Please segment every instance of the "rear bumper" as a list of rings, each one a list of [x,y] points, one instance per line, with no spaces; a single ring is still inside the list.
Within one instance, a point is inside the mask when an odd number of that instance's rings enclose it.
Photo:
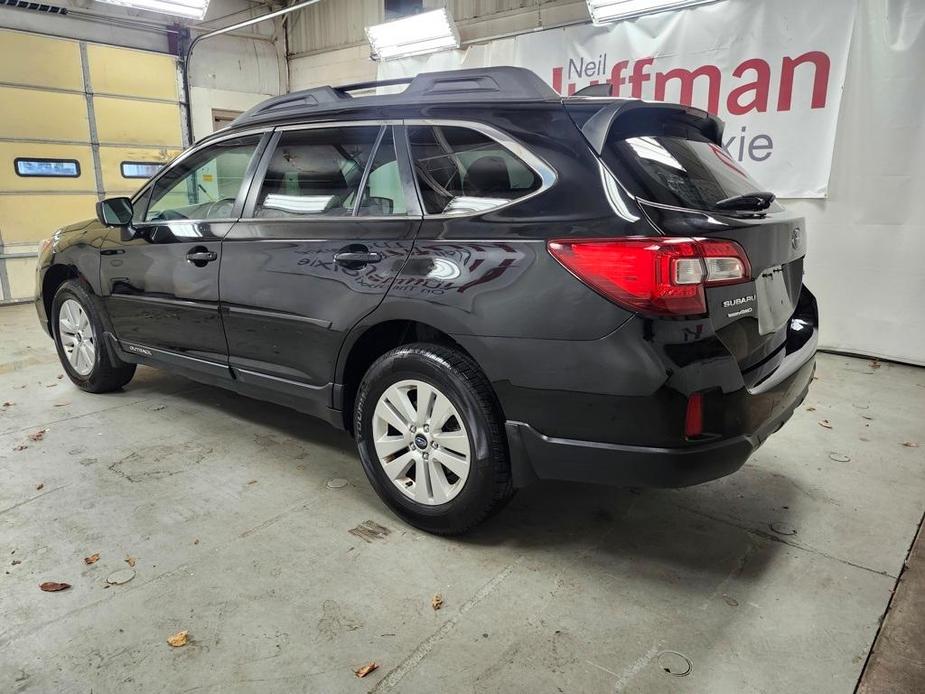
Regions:
[[[539,479],[563,480],[640,487],[684,487],[712,480],[735,472],[764,441],[787,421],[806,396],[815,368],[815,335],[802,351],[799,358],[782,365],[773,383],[763,383],[761,387],[734,394],[739,405],[746,408],[745,418],[754,428],[748,433],[681,448],[670,448],[615,444],[546,436],[523,422],[507,421],[506,428],[515,486],[522,486]]]

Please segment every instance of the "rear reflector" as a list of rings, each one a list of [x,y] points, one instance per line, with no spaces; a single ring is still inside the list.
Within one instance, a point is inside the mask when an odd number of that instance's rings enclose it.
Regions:
[[[702,435],[703,431],[703,395],[700,393],[695,393],[688,397],[686,412],[684,434],[686,438],[694,438]]]
[[[633,311],[665,315],[698,315],[707,313],[704,287],[749,281],[750,267],[744,250],[735,241],[682,237],[626,237],[613,239],[554,240],[548,242],[548,249],[552,256],[580,280],[605,297]]]

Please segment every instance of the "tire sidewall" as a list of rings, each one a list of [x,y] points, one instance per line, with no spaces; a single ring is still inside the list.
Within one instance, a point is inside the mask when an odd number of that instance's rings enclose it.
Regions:
[[[479,511],[495,493],[494,462],[493,456],[497,455],[490,442],[490,424],[473,389],[453,371],[451,365],[434,353],[424,349],[400,348],[380,358],[370,369],[361,383],[355,416],[354,429],[362,464],[366,473],[378,495],[399,515],[416,525],[425,525],[436,531],[448,531]],[[372,423],[375,407],[384,391],[393,384],[406,379],[421,380],[438,389],[449,398],[464,422],[470,441],[470,471],[462,490],[451,500],[443,504],[433,506],[418,503],[401,492],[387,476],[377,456],[372,438]]]

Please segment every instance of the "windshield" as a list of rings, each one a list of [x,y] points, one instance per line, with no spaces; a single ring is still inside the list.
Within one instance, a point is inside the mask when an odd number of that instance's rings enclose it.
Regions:
[[[635,195],[641,199],[673,206],[702,210],[717,210],[716,204],[721,200],[763,190],[725,150],[705,138],[658,135],[640,135],[622,139],[612,138],[608,141],[604,154],[605,160],[619,180]],[[783,209],[773,203],[767,212]]]

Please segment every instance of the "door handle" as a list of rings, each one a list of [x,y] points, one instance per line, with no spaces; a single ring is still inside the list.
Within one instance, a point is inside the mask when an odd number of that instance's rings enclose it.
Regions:
[[[367,251],[342,251],[335,254],[334,259],[337,264],[355,266],[380,262],[384,257],[378,252],[365,250]]]
[[[218,256],[217,252],[209,251],[204,248],[195,248],[186,254],[187,261],[199,267],[203,267],[208,263],[217,260]]]

